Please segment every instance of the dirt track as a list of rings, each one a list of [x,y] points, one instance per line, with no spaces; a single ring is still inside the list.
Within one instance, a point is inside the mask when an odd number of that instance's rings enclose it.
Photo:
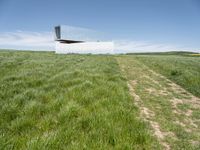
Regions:
[[[117,57],[117,60],[124,76],[126,76],[130,93],[132,95],[134,103],[140,110],[140,116],[143,120],[149,124],[151,131],[158,140],[164,149],[174,149],[184,147],[181,143],[187,144],[188,147],[192,149],[196,149],[199,147],[200,143],[198,139],[200,138],[200,120],[192,116],[194,112],[200,109],[200,99],[194,96],[188,92],[178,85],[169,80],[165,77],[155,72],[139,62],[132,57]]]

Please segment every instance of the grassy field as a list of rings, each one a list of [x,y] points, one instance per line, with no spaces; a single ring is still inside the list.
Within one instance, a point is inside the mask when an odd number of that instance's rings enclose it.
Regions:
[[[199,59],[195,59],[188,57],[185,58],[187,62],[192,61],[184,67],[185,66],[181,64],[184,58],[177,56],[144,56],[129,55],[125,56],[120,56],[116,57],[120,65],[121,70],[126,77],[128,81],[130,92],[134,99],[134,104],[139,108],[140,112],[140,118],[143,118],[149,125],[162,146],[166,149],[200,149],[200,117],[200,99],[188,92],[180,86],[171,81],[167,79],[167,74],[166,77],[159,74],[164,72],[166,69],[171,70],[169,66],[173,67],[171,68],[182,67],[180,71],[185,72],[184,75],[189,72],[189,76],[194,78],[198,83],[199,81],[197,76],[200,70],[197,69],[200,64]],[[184,82],[185,86],[187,83],[189,87],[194,88],[188,82]],[[177,76],[177,78],[171,78],[175,81],[179,81]],[[192,70],[192,68],[189,68],[190,64],[196,70]],[[174,64],[175,57],[178,65]],[[188,76],[179,77],[187,79]],[[199,89],[193,89],[197,92],[199,92]],[[161,67],[158,69],[156,64],[157,64]],[[199,87],[199,85],[194,84],[194,86]],[[155,66],[152,64],[155,63]]]
[[[153,149],[160,146],[156,139],[152,136],[148,126],[143,120],[137,117],[139,112],[137,107],[133,103],[127,87],[126,80],[121,74],[120,69],[115,58],[111,56],[79,55],[58,55],[48,52],[16,52],[0,51],[0,111],[1,115],[0,122],[0,149],[93,149]]]
[[[57,55],[52,52],[26,52],[0,51],[0,111],[1,115],[0,122],[0,149],[110,149],[200,149],[200,101],[199,97],[200,57],[172,55],[141,55]]]
[[[194,57],[187,55],[150,55],[152,56],[146,55],[141,55],[135,58],[152,69],[157,72],[165,76],[176,83],[180,85],[190,92],[199,97],[200,97],[200,57]],[[196,56],[198,55],[196,54],[192,54]]]

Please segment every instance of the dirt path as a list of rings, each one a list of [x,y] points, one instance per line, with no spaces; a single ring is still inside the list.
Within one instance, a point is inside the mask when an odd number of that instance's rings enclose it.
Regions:
[[[160,126],[157,122],[153,121],[152,122],[152,117],[156,116],[155,115],[154,112],[150,110],[146,107],[144,105],[140,97],[141,96],[138,96],[135,92],[134,88],[136,84],[136,82],[134,80],[129,83],[128,82],[129,91],[130,89],[130,94],[133,96],[134,100],[134,104],[139,108],[140,112],[140,117],[144,119],[145,121],[149,122],[153,130],[155,135],[160,142],[162,146],[166,148],[164,149],[170,149],[170,148],[169,144],[163,141],[163,140],[165,137],[166,133],[165,133],[160,130]]]
[[[178,85],[169,80],[165,77],[153,71],[132,57],[117,57],[117,60],[124,76],[126,76],[128,83],[129,90],[134,100],[134,104],[139,108],[140,112],[140,116],[143,120],[149,124],[155,137],[156,137],[164,149],[196,149],[200,148],[200,119],[197,114],[200,114],[200,99],[194,96],[188,92]]]

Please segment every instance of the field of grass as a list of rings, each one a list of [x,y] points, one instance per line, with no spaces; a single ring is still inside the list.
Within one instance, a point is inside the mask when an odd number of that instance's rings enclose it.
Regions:
[[[176,83],[180,85],[190,92],[199,97],[200,97],[200,57],[194,57],[186,55],[150,55],[152,56],[146,55],[141,55],[136,57],[137,59],[138,60],[155,71],[165,76]]]
[[[152,131],[159,141],[162,146],[166,149],[184,149],[191,150],[196,149],[196,150],[200,149],[200,117],[200,98],[196,97],[182,88],[182,87],[167,79],[167,74],[166,77],[159,74],[166,70],[171,71],[170,66],[173,68],[180,67],[179,69],[183,72],[183,78],[180,74],[180,79],[185,79],[189,76],[198,82],[199,82],[199,72],[198,67],[200,64],[199,60],[195,58],[190,58],[186,57],[186,62],[184,68],[183,62],[184,58],[177,56],[144,56],[129,55],[125,56],[117,56],[116,58],[124,75],[125,75],[128,81],[130,92],[134,99],[134,104],[139,108],[140,112],[140,117],[148,123],[151,127]],[[192,89],[198,93],[200,89],[198,84],[190,85],[188,81],[184,82],[184,86],[188,85]],[[175,78],[171,78],[175,81],[179,81],[179,77]],[[193,88],[194,85],[198,89]],[[157,68],[158,65],[161,68]],[[187,73],[189,74],[187,77]]]
[[[1,115],[0,122],[0,149],[10,150],[11,149],[82,149],[190,149],[200,149],[200,86],[200,57],[185,55],[149,55],[64,55],[57,55],[52,52],[34,52],[0,51],[0,111]]]
[[[113,56],[83,55],[56,55],[50,52],[17,52],[1,51],[0,54],[0,119],[0,149],[93,149],[151,149],[160,148],[160,145],[155,137],[151,135],[148,125],[142,119],[138,117],[139,112],[137,107],[133,103],[132,99],[129,93],[126,80],[122,75],[116,60]]]

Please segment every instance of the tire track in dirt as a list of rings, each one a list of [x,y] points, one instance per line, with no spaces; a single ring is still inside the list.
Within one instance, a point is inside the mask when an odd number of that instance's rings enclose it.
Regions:
[[[171,94],[172,92],[172,91],[182,97],[188,97],[186,98],[177,98],[172,96],[172,98],[168,100],[171,102],[172,108],[174,113],[178,115],[184,115],[186,119],[182,122],[179,120],[178,120],[174,122],[185,128],[185,131],[190,132],[188,131],[195,130],[195,128],[199,128],[199,126],[193,122],[196,122],[191,119],[191,118],[193,111],[192,109],[196,109],[200,109],[200,99],[184,89],[180,86],[170,80],[162,75],[155,72],[145,65],[144,64],[140,64],[147,69],[145,70],[149,72],[154,76],[156,76],[156,78],[165,81],[167,84],[165,86],[161,85],[158,81],[154,79],[149,76],[145,75],[143,77],[149,80],[155,84],[156,84],[163,89],[162,90],[158,90],[153,88],[145,89],[151,94],[163,96],[167,96]],[[182,105],[186,104],[190,105],[191,110],[190,108],[185,111],[180,110],[178,107],[179,104],[183,104]],[[188,127],[188,123],[191,127],[189,129]],[[168,87],[170,88],[165,88]],[[200,120],[195,120],[198,121]],[[191,128],[193,129],[190,129]]]
[[[167,134],[169,134],[169,133],[161,131],[160,126],[157,122],[153,121],[152,120],[152,119],[155,115],[155,113],[143,105],[143,103],[140,97],[141,96],[138,96],[135,92],[134,87],[136,86],[137,82],[134,80],[129,83],[128,84],[129,90],[131,95],[134,99],[134,104],[139,108],[140,112],[140,117],[144,119],[145,121],[149,122],[150,125],[153,130],[155,135],[159,141],[162,146],[167,150],[170,150],[170,145],[166,142],[164,140]]]
[[[171,122],[171,124],[175,124],[179,125],[187,132],[191,133],[195,132],[200,133],[199,126],[195,122],[200,120],[195,120],[192,118],[193,110],[196,109],[200,109],[200,99],[187,91],[180,86],[163,76],[155,72],[145,65],[135,60],[133,61],[141,65],[138,65],[141,68],[137,68],[137,65],[133,66],[131,66],[127,63],[122,60],[118,60],[121,70],[127,77],[129,90],[131,95],[134,99],[134,104],[139,108],[140,112],[140,117],[149,123],[155,135],[159,141],[162,146],[166,149],[171,149],[171,143],[166,142],[166,138],[173,137],[174,141],[179,141],[178,137],[176,137],[176,134],[170,131],[163,131],[159,123],[155,121],[156,116],[157,114],[149,108],[145,106],[144,101],[141,97],[136,91],[137,87],[137,84],[147,81],[151,84],[155,84],[158,88],[150,87],[143,87],[147,94],[152,95],[156,97],[163,97],[166,101],[170,102],[172,112],[174,117]],[[198,145],[200,144],[197,140],[189,139],[190,143],[193,145]],[[187,105],[191,106],[184,110],[180,110],[179,105]],[[128,78],[133,71],[134,80]],[[162,107],[159,106],[160,111],[162,111]],[[182,120],[180,120],[180,117],[185,118]],[[138,73],[139,75],[135,75]],[[122,63],[119,62],[122,61]]]
[[[180,86],[168,79],[160,74],[157,73],[150,69],[146,66],[145,66],[148,70],[150,72],[158,78],[160,78],[166,81],[167,84],[170,88],[163,87],[163,86],[159,84],[160,83],[151,78],[151,80],[154,80],[154,83],[158,84],[164,90],[161,92],[166,93],[164,95],[166,94],[166,97],[172,91],[182,97],[188,96],[186,97],[188,98],[179,98],[173,97],[170,99],[168,100],[170,101],[172,106],[173,112],[174,113],[178,115],[184,115],[185,117],[184,123],[183,121],[178,120],[175,122],[185,128],[185,131],[190,132],[188,131],[195,130],[195,128],[199,128],[197,124],[195,124],[193,120],[191,118],[193,111],[193,109],[199,109],[200,107],[200,98],[197,97],[192,94],[184,89]],[[191,107],[187,109],[188,110],[183,111],[178,108],[178,104],[179,106],[180,104],[184,105],[185,104],[189,105]],[[155,90],[153,93],[155,94],[157,93],[159,94],[162,93]],[[191,127],[189,129],[188,127],[188,123]]]

